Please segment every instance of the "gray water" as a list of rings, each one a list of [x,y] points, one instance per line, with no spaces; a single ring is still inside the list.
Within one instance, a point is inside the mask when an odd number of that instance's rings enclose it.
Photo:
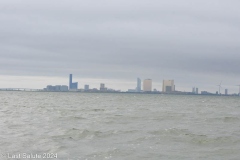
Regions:
[[[231,159],[240,159],[240,97],[208,96],[192,96],[176,95],[130,94],[84,93],[59,93],[37,92],[2,92],[0,94],[0,159],[9,159],[9,156],[26,153],[42,155],[45,153],[53,153],[58,155],[56,159],[87,160],[115,159],[120,160],[125,159],[129,160],[140,159],[165,159],[170,160],[183,159],[187,159],[191,160],[196,159],[226,160]],[[22,156],[18,159],[25,159]]]

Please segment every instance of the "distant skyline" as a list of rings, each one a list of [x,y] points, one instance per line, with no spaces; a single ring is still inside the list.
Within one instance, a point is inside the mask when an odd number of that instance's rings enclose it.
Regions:
[[[1,82],[2,80],[3,87],[0,87],[1,88],[25,88],[40,89],[44,88],[48,85],[69,85],[69,75],[66,75],[66,77],[53,77],[25,76],[0,76]],[[84,85],[88,84],[90,88],[98,88],[99,90],[100,83],[104,83],[107,88],[115,89],[117,90],[126,91],[129,89],[135,89],[137,85],[137,83],[136,79],[132,81],[129,81],[125,79],[102,79],[82,78],[78,78],[80,77],[74,75],[74,80],[79,83],[78,89],[84,89]],[[185,86],[179,83],[175,86],[177,91],[181,91],[192,92],[192,87],[198,88],[199,93],[202,91],[208,91],[212,93],[215,93],[219,88],[218,86],[213,84],[211,85],[203,84],[196,86],[189,86],[185,85]],[[222,94],[224,93],[224,89],[228,89],[228,93],[230,94],[239,92],[239,86],[228,86],[228,88],[225,87],[227,86],[222,84],[221,92]],[[158,91],[162,91],[162,82],[156,81],[153,80],[152,87],[152,89],[157,89]],[[202,85],[206,86],[201,88],[198,87]],[[145,79],[140,79],[143,80]],[[15,81],[18,80],[17,82]]]
[[[222,80],[222,94],[227,87],[229,93],[238,93],[238,86],[240,82],[240,48],[239,44],[240,40],[240,1],[234,0],[230,1],[220,0],[203,1],[199,0],[192,1],[188,0],[179,1],[135,0],[109,1],[105,0],[97,1],[68,0],[56,1],[38,0],[34,1],[26,0],[1,0],[0,5],[0,47],[0,88],[10,87],[33,88],[43,88],[49,84],[55,85],[60,84],[68,85],[68,76],[71,72],[74,76],[74,82],[79,82],[79,88],[84,88],[84,84],[89,84],[90,88],[99,87],[99,83],[105,83],[106,87],[111,88],[125,90],[136,87],[136,78],[140,77],[142,81],[149,78],[153,80],[153,89],[162,90],[162,79],[175,79],[176,90],[191,91],[193,86],[199,88],[199,92],[205,90],[215,93],[218,89],[218,85]]]

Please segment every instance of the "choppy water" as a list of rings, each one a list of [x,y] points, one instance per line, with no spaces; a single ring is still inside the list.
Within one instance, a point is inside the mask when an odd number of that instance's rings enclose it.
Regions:
[[[6,154],[12,155],[26,153],[32,154],[57,153],[57,159],[69,159],[73,160],[110,159],[118,160],[127,159],[131,160],[138,159],[190,159],[209,159],[213,160],[240,159],[240,97],[194,96],[168,95],[126,94],[74,93],[10,92],[0,92],[0,151],[1,155],[0,159],[7,159]]]

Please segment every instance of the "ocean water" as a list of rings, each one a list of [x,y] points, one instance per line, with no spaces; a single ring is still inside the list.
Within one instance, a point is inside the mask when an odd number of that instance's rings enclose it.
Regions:
[[[204,160],[208,159],[213,160],[236,160],[240,159],[240,97],[208,96],[198,96],[147,94],[93,93],[72,93],[68,92],[64,93],[42,92],[9,92],[0,91],[0,159],[25,159],[25,155],[33,156],[28,159],[34,159],[34,155],[38,155],[40,159],[44,159],[47,154],[51,156],[47,159],[78,160],[102,160],[100,159],[129,160],[150,159],[157,160],[161,159],[174,160],[182,159],[186,160],[200,159]]]

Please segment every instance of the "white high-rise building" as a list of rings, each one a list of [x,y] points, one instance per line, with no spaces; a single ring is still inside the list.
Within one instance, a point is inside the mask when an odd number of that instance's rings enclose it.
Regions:
[[[139,78],[137,78],[137,85],[136,90],[137,92],[141,92],[141,79]]]
[[[152,90],[152,80],[150,79],[145,79],[143,82],[143,91],[147,92],[151,92]]]
[[[228,89],[225,89],[225,95],[228,95]]]
[[[195,94],[196,90],[195,92],[195,87],[192,88],[192,93]]]
[[[163,80],[162,91],[163,92],[171,92],[175,91],[175,89],[174,80]]]

